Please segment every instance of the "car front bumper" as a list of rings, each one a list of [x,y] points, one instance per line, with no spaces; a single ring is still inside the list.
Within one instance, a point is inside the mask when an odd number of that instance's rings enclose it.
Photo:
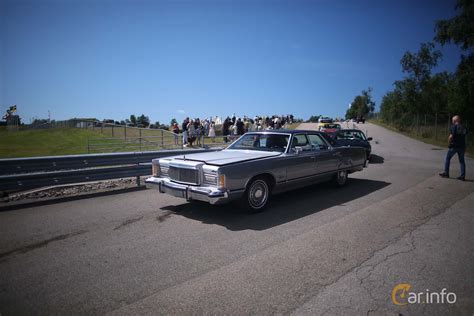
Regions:
[[[178,183],[172,181],[168,178],[156,177],[150,177],[145,180],[147,188],[151,188],[158,189],[160,193],[165,193],[177,197],[184,198],[189,201],[192,200],[197,200],[207,202],[211,204],[220,204],[228,202],[230,200],[229,196],[229,192],[220,190],[215,187],[208,187],[196,186]]]

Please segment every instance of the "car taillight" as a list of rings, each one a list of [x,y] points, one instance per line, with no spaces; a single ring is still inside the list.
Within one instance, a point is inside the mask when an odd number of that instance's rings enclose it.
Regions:
[[[158,176],[159,170],[159,166],[156,164],[152,163],[152,175],[154,176]]]

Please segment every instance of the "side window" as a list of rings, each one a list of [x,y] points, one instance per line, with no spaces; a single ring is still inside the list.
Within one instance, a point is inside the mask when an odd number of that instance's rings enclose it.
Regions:
[[[293,149],[296,147],[300,147],[304,150],[302,151],[307,151],[311,150],[311,147],[305,134],[298,134],[293,137],[291,148]]]
[[[323,139],[322,139],[320,135],[314,134],[309,134],[308,137],[310,142],[316,150],[325,149],[327,149],[327,146]]]

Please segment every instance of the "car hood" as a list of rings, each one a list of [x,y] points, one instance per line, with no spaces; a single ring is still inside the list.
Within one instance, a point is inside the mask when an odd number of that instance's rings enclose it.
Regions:
[[[177,160],[196,161],[207,163],[206,164],[219,166],[241,162],[272,157],[281,155],[283,153],[277,152],[254,151],[252,150],[234,150],[228,149],[226,150],[209,152],[205,153],[199,153],[172,157]]]

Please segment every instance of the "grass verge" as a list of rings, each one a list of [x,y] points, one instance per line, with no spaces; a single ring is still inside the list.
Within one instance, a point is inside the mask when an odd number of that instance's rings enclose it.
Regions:
[[[381,126],[387,129],[421,141],[425,143],[442,147],[447,147],[447,139],[448,135],[445,129],[447,128],[438,128],[438,133],[434,133],[434,127],[432,126],[421,127],[418,129],[411,129],[409,128],[401,130],[396,127],[383,122],[379,119],[371,119],[369,122],[373,124]],[[467,156],[474,158],[474,144],[468,140],[466,151]]]
[[[84,129],[68,128],[62,129],[52,129],[8,131],[5,129],[0,129],[0,158],[8,158],[25,157],[58,155],[79,154],[87,153],[87,143],[89,138],[101,138],[102,136],[96,132]]]

